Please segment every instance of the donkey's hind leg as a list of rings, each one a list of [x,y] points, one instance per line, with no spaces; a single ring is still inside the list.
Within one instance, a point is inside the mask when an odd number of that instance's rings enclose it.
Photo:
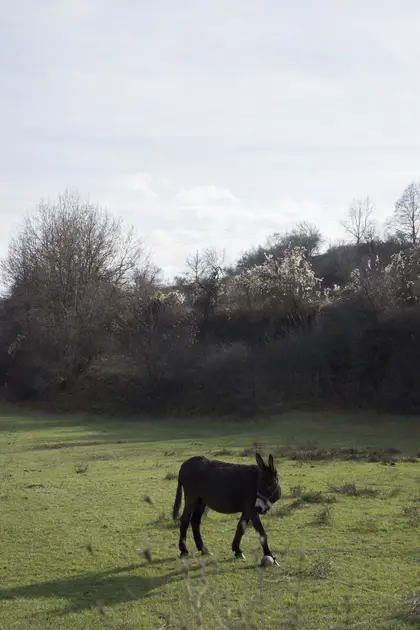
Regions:
[[[205,511],[206,506],[201,500],[195,503],[191,519],[191,525],[193,533],[195,543],[198,551],[202,552],[204,556],[209,554],[208,550],[204,544],[201,536],[200,529],[201,520],[203,515]]]
[[[236,558],[240,558],[244,559],[245,558],[242,551],[240,547],[241,540],[249,521],[248,517],[243,513],[240,518],[232,545],[232,549],[234,553]]]
[[[189,504],[185,501],[185,505],[180,521],[180,529],[179,548],[181,557],[188,556],[188,550],[186,546],[186,540],[187,532],[194,506]]]

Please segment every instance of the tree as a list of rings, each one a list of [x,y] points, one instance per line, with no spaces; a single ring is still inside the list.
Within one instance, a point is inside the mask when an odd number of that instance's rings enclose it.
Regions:
[[[396,201],[393,216],[389,222],[390,227],[394,228],[397,238],[403,243],[409,243],[416,246],[418,239],[420,227],[420,183],[412,182],[404,191],[400,198]]]
[[[196,331],[194,319],[189,308],[185,303],[185,297],[183,293],[177,290],[167,291],[160,290],[151,277],[149,283],[143,282],[132,287],[125,295],[124,302],[115,321],[115,332],[125,356],[133,363],[138,374],[145,376],[147,385],[153,389],[163,378],[167,378],[175,369],[181,367],[182,357],[188,355],[188,349],[194,344]]]
[[[198,285],[202,284],[207,278],[211,277],[215,274],[219,275],[223,273],[224,267],[225,253],[217,251],[215,248],[208,248],[187,259],[187,277],[194,283]]]
[[[371,241],[373,239],[375,232],[375,223],[372,218],[375,208],[374,202],[368,197],[361,199],[354,199],[352,204],[349,209],[347,215],[347,219],[342,222],[343,227],[347,233],[355,242],[358,249],[362,243]]]
[[[189,295],[190,302],[194,309],[200,316],[204,325],[205,326],[216,308],[224,288],[225,265],[224,260],[225,255],[224,252],[219,252],[214,248],[208,248],[187,259],[187,270],[185,276],[177,279],[177,284],[185,293]]]
[[[81,300],[90,286],[105,282],[114,286],[122,287],[132,280],[143,254],[141,244],[136,238],[132,229],[124,233],[121,221],[111,217],[107,211],[88,202],[83,202],[77,192],[67,190],[54,202],[41,201],[35,213],[26,217],[18,233],[11,239],[7,256],[3,259],[1,266],[5,282],[11,288],[28,281],[34,282],[39,286],[47,281],[48,289],[59,290],[62,306]]]
[[[142,246],[132,229],[125,233],[121,221],[112,218],[108,212],[88,202],[84,202],[76,192],[67,190],[55,201],[41,202],[35,212],[25,218],[22,225],[10,243],[7,255],[1,262],[3,277],[9,289],[9,300],[18,333],[24,335],[25,343],[23,354],[33,364],[35,372],[44,374],[43,381],[46,386],[54,382],[63,382],[85,369],[107,341],[109,328],[122,292],[134,282],[140,266],[145,264]]]
[[[239,273],[256,265],[260,265],[265,262],[266,254],[270,253],[270,247],[267,243],[266,247],[261,246],[255,247],[247,251],[245,251],[239,259],[236,265],[236,269]]]
[[[281,250],[283,254],[287,249],[300,248],[304,251],[306,257],[310,258],[317,254],[322,243],[322,235],[319,229],[314,225],[308,222],[304,221],[297,224],[297,226],[285,234],[275,233],[268,240],[268,245],[271,253],[278,256]]]
[[[316,277],[312,264],[307,257],[307,253],[303,247],[288,248],[280,261],[273,256],[268,254],[264,263],[242,272],[236,277],[231,289],[237,303],[240,307],[242,303],[249,312],[263,312],[273,322],[284,316],[292,326],[297,327],[307,320],[309,313],[315,313],[326,299],[326,295],[322,289],[320,279]]]
[[[391,288],[394,300],[399,306],[411,306],[419,301],[420,295],[420,251],[418,247],[414,247],[409,250],[399,252],[391,256],[391,260],[389,264],[385,269],[385,273],[388,279],[388,282]]]
[[[266,256],[273,256],[277,259],[282,258],[288,249],[298,248],[302,249],[306,257],[310,259],[318,253],[323,240],[322,234],[316,226],[308,222],[303,221],[297,224],[295,228],[283,234],[279,233],[275,233],[268,237],[265,246],[259,246],[244,253],[238,261],[236,267],[238,272],[250,269],[257,265],[263,265],[266,260]]]

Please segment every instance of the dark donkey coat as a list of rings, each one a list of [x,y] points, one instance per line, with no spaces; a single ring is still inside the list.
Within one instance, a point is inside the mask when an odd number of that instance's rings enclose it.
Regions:
[[[206,507],[218,512],[228,514],[241,512],[241,517],[232,547],[236,556],[241,558],[240,540],[250,519],[259,534],[265,555],[272,555],[267,543],[267,536],[258,515],[267,512],[273,503],[281,497],[281,491],[272,456],[270,456],[268,467],[258,453],[256,457],[258,465],[235,464],[209,459],[199,456],[193,457],[184,462],[179,470],[177,491],[173,511],[173,518],[177,520],[182,498],[182,489],[184,489],[185,505],[180,524],[180,547],[181,555],[188,554],[185,543],[187,529],[191,521],[195,542],[200,551],[206,552],[200,533],[200,525],[201,517]]]

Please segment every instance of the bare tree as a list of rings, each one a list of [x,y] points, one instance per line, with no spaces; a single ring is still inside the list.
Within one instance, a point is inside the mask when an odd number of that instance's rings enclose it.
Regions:
[[[395,234],[400,242],[416,245],[418,241],[420,226],[420,183],[412,182],[405,190],[395,204],[394,213],[387,225],[395,230]]]
[[[139,267],[144,263],[143,248],[132,229],[125,234],[121,221],[112,218],[108,212],[88,202],[84,202],[76,192],[67,190],[55,201],[41,202],[34,213],[26,217],[20,229],[10,242],[8,253],[1,263],[3,277],[9,289],[9,300],[13,306],[15,322],[18,332],[24,334],[27,341],[26,350],[38,365],[43,359],[45,370],[53,380],[65,380],[86,367],[106,340],[111,320],[121,293],[137,279]]]
[[[348,235],[353,238],[357,247],[358,247],[363,243],[373,240],[375,233],[375,223],[372,217],[375,210],[375,203],[368,197],[361,199],[354,199],[353,202],[348,211],[346,220],[341,223]]]
[[[224,286],[225,274],[225,255],[224,251],[220,252],[214,248],[208,248],[187,259],[187,270],[183,279],[179,279],[179,284],[190,298],[190,302],[194,310],[200,317],[202,324],[201,330],[205,331],[210,318],[214,313],[220,301]]]
[[[194,256],[189,257],[186,262],[187,266],[187,277],[192,281],[197,284],[214,275],[214,273],[222,273],[224,268],[225,252],[220,252],[214,248],[206,248],[201,253],[197,251]]]
[[[4,281],[10,288],[29,279],[38,284],[48,279],[48,284],[55,283],[64,305],[71,294],[70,302],[74,304],[74,292],[80,297],[91,283],[105,282],[121,287],[131,281],[143,256],[142,248],[132,229],[124,233],[121,221],[111,217],[107,211],[88,202],[83,202],[76,192],[67,190],[54,202],[41,201],[35,213],[26,217],[18,233],[11,240],[7,256],[1,263]]]

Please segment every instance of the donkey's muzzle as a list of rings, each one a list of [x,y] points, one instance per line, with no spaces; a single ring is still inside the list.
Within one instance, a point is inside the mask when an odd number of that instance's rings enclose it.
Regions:
[[[262,515],[266,514],[267,513],[269,509],[267,508],[263,508],[260,506],[256,506],[256,510],[257,514]]]
[[[271,502],[267,499],[259,497],[256,499],[255,508],[257,513],[262,515],[266,514],[269,510],[271,506]]]

